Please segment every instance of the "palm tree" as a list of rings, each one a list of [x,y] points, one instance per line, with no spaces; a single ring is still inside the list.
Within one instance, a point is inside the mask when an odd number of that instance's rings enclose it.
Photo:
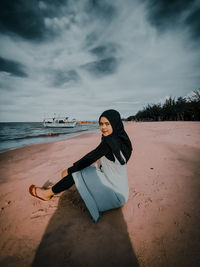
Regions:
[[[188,104],[191,115],[191,120],[200,120],[200,89],[197,89],[193,91],[193,95],[190,97],[188,97]]]
[[[177,120],[182,120],[183,122],[184,118],[184,113],[186,109],[187,101],[186,103],[186,98],[180,97],[179,97],[176,102],[176,110]]]

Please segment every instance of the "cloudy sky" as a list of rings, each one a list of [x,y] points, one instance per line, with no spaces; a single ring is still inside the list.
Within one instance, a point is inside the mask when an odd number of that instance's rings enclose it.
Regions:
[[[190,95],[192,91],[200,87],[200,1],[187,0],[122,0],[56,0],[30,1],[20,0],[1,0],[0,5],[0,121],[41,121],[44,116],[65,115],[81,120],[95,120],[106,109],[113,108],[119,110],[123,118],[134,114],[148,104],[162,102],[169,96],[175,97]]]

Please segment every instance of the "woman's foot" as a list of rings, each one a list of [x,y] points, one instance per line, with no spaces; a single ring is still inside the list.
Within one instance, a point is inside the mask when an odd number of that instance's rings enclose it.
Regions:
[[[54,194],[52,190],[51,191],[51,187],[50,189],[45,189],[38,187],[34,186],[36,185],[32,185],[29,187],[29,191],[31,195],[40,199],[46,201],[50,200],[53,196]]]

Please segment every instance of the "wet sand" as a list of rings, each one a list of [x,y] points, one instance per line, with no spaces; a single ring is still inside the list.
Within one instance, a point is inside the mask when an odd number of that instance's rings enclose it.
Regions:
[[[128,173],[130,189],[129,201],[122,208],[105,212],[97,223],[93,223],[85,205],[76,190],[75,186],[47,202],[32,197],[28,192],[28,187],[33,183],[41,187],[46,183],[56,183],[60,178],[60,174],[63,169],[68,167],[82,156],[99,144],[101,137],[100,133],[90,133],[53,143],[34,145],[13,150],[0,154],[0,248],[0,266],[36,266],[156,266],[200,266],[200,229],[199,225],[200,217],[200,140],[200,122],[130,122],[125,127],[132,141],[133,147],[133,154],[128,164]]]

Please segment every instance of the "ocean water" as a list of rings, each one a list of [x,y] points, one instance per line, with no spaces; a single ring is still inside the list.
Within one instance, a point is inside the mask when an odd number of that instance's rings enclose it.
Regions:
[[[60,140],[67,139],[71,137],[79,135],[83,133],[92,132],[97,131],[99,128],[98,123],[84,124],[78,124],[73,128],[44,128],[42,122],[10,122],[8,123],[0,123],[0,152],[28,145],[55,141]]]

